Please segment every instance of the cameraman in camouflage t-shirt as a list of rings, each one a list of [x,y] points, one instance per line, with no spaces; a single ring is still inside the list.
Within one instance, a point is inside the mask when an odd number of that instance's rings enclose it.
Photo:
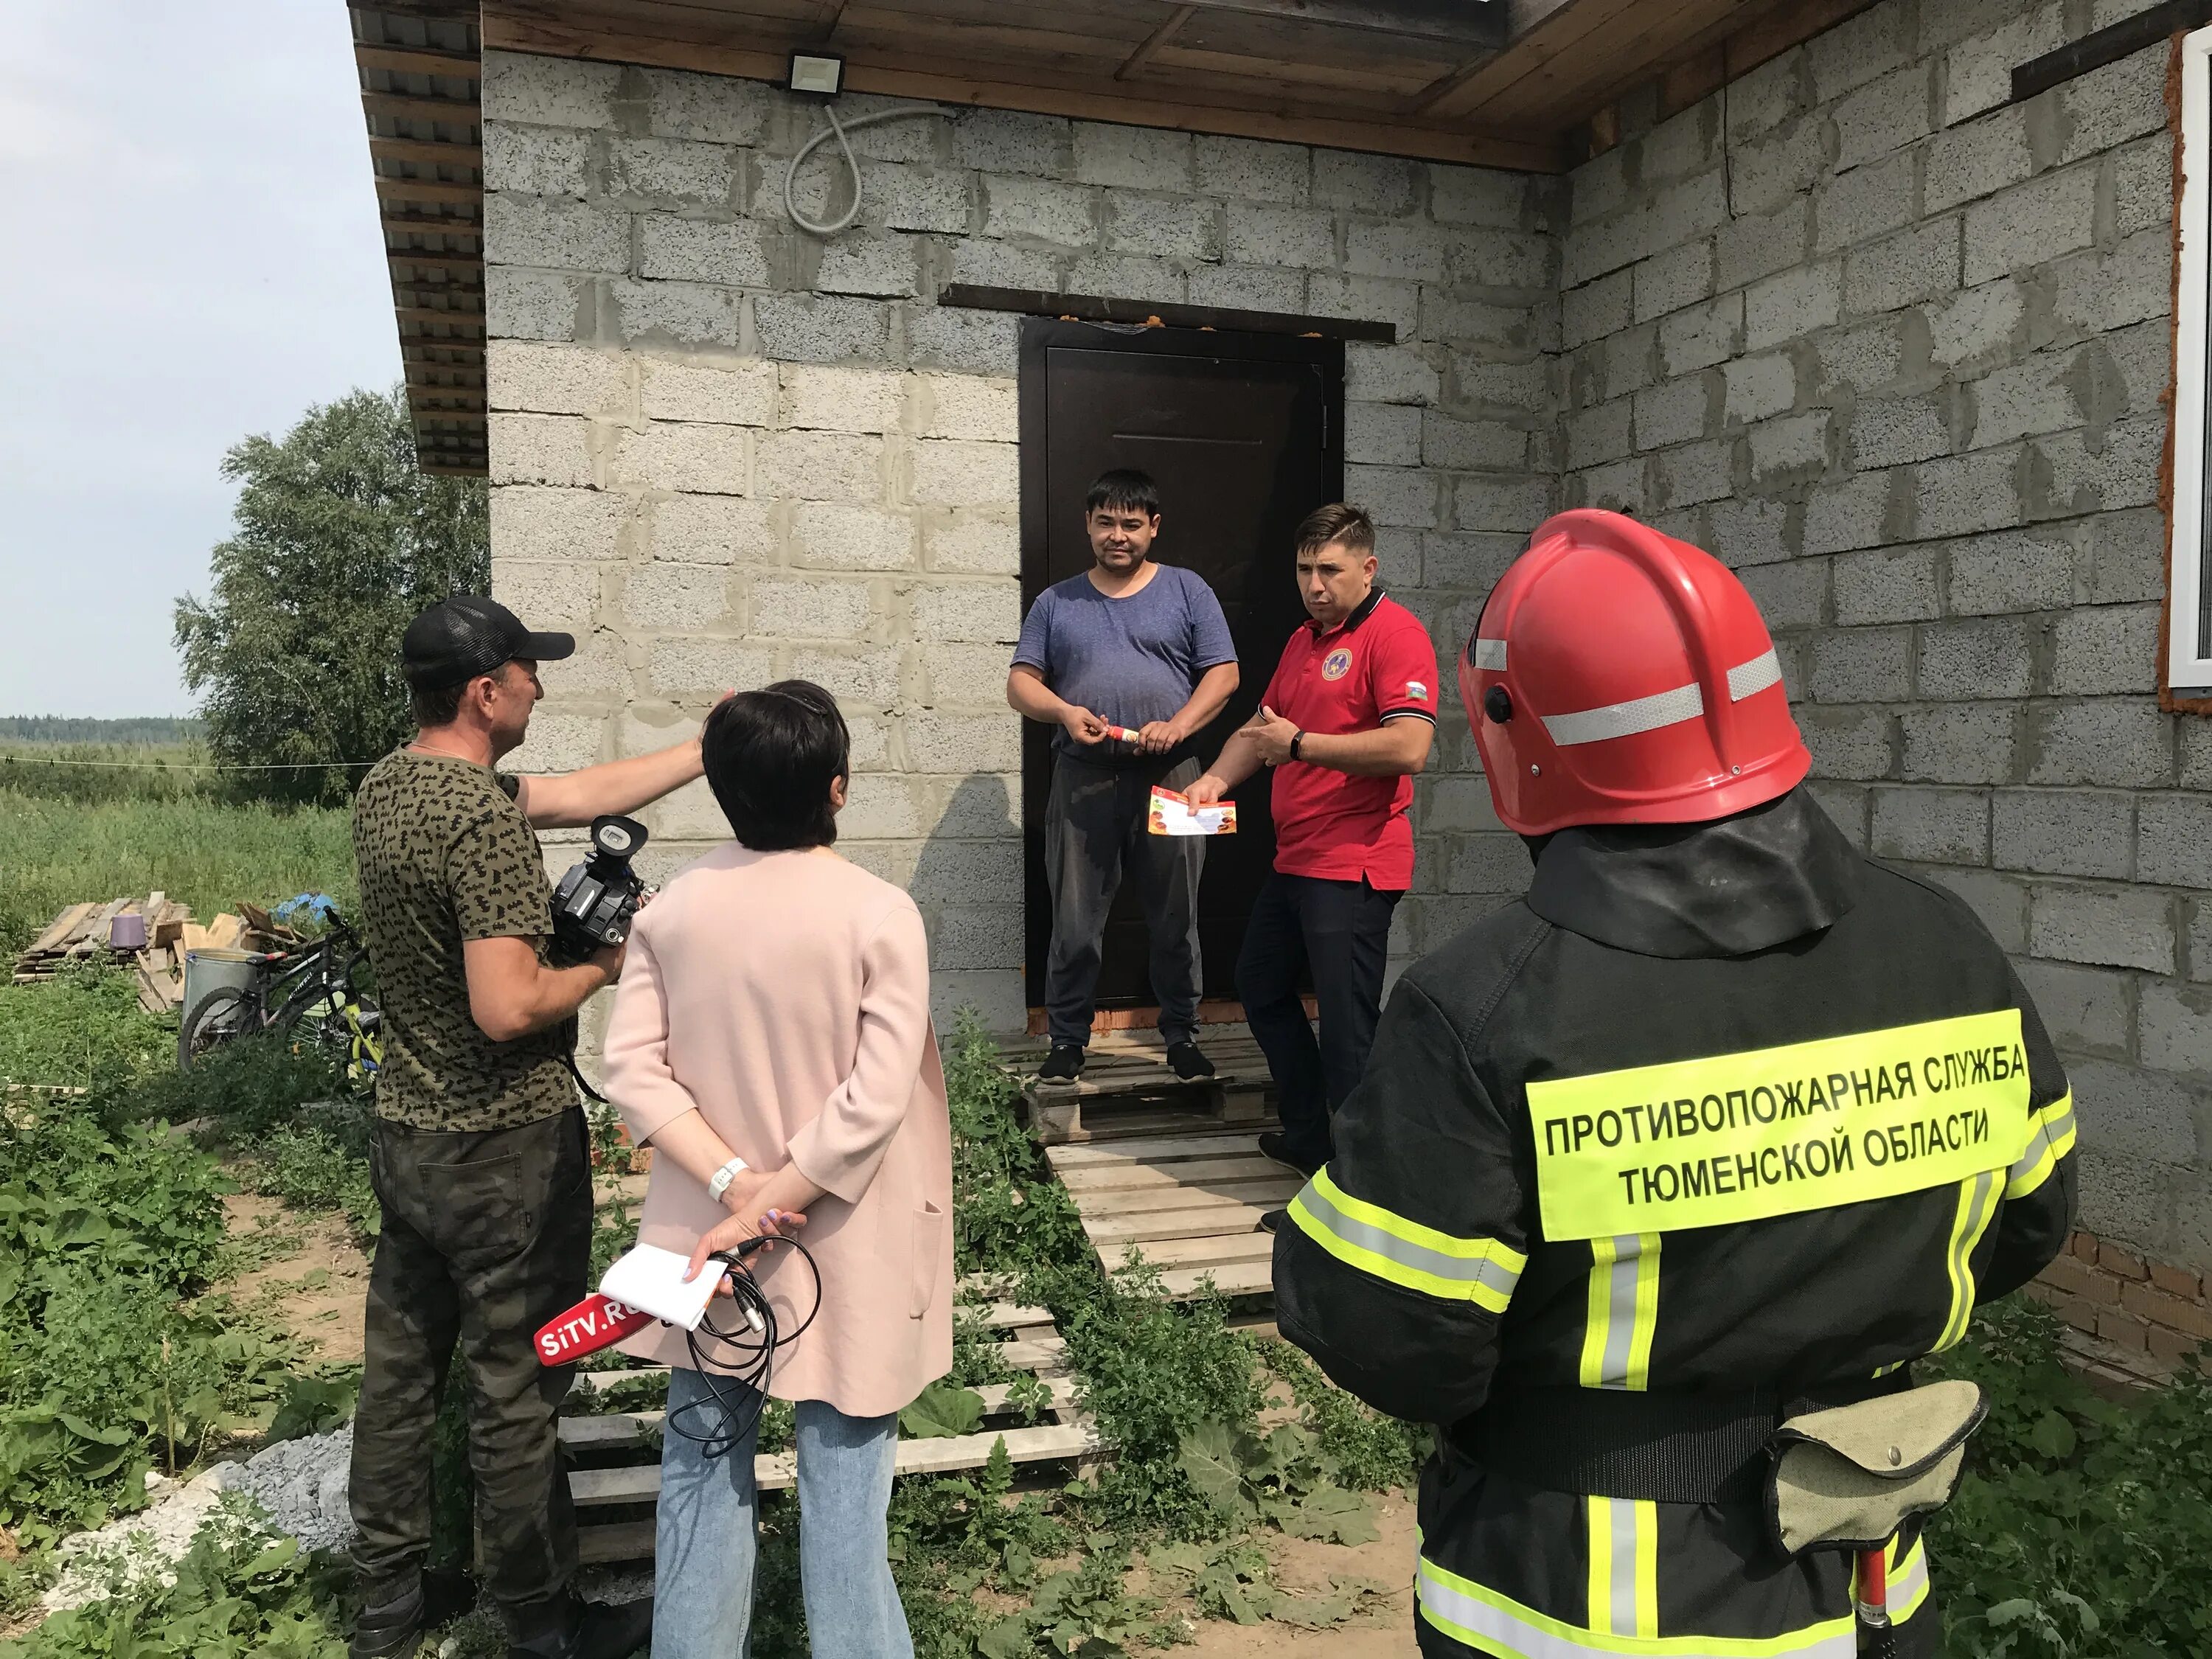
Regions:
[[[477,1524],[489,1589],[507,1620],[513,1654],[556,1659],[617,1659],[647,1639],[651,1606],[586,1607],[572,1592],[576,1528],[557,1458],[556,1413],[572,1373],[539,1366],[534,1331],[586,1294],[592,1198],[586,1130],[570,1067],[577,1008],[621,973],[620,948],[562,966],[550,958],[550,890],[534,829],[586,824],[599,814],[631,811],[701,775],[699,741],[560,776],[514,777],[494,769],[523,739],[540,687],[536,664],[571,655],[570,635],[531,632],[501,605],[465,595],[429,608],[406,629],[402,655],[420,731],[368,774],[352,817],[363,929],[383,1008],[384,1058],[377,1079],[370,1170],[383,1214],[367,1303],[364,1374],[354,1432],[350,1492],[364,1602],[349,1652],[356,1659],[411,1654],[422,1631],[451,1614],[465,1586],[423,1570],[431,1539],[430,1442],[442,1379],[458,1346],[465,1369]]]

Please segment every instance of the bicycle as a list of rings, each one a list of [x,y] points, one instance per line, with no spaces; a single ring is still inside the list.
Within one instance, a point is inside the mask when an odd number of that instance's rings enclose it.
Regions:
[[[332,908],[322,908],[329,926],[322,938],[296,950],[268,953],[256,958],[252,980],[245,987],[223,986],[202,996],[179,1024],[178,1052],[179,1070],[190,1070],[194,1060],[222,1043],[249,1034],[273,1030],[289,1041],[312,1041],[344,1066],[349,1081],[360,1085],[372,1079],[381,1061],[381,1014],[356,981],[367,962],[367,948],[358,935]]]

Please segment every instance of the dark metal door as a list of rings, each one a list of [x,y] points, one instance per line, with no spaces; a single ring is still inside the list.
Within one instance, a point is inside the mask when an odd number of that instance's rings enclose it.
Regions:
[[[1239,653],[1240,690],[1195,747],[1200,761],[1212,759],[1233,726],[1250,717],[1291,631],[1304,620],[1295,583],[1292,531],[1306,513],[1342,495],[1341,420],[1343,354],[1341,341],[1154,328],[1130,331],[1033,318],[1024,322],[1021,359],[1023,587],[1025,609],[1046,586],[1091,568],[1082,502],[1092,478],[1109,467],[1141,467],[1159,483],[1164,511],[1154,558],[1200,574],[1218,596]],[[1273,856],[1266,773],[1238,789],[1239,833],[1209,842],[1200,905],[1206,998],[1233,999],[1235,962],[1252,904]],[[1052,913],[1044,872],[1042,827],[1050,774],[1052,729],[1028,724],[1024,742],[1029,1002],[1040,1005]],[[1098,1006],[1152,1005],[1142,908],[1125,886],[1107,925]]]

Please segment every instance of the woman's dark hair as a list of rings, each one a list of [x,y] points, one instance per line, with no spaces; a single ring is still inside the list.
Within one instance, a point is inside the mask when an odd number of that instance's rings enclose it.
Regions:
[[[848,775],[849,732],[832,696],[820,686],[803,680],[787,680],[727,698],[710,713],[702,733],[702,760],[707,781],[738,842],[756,851],[800,849],[835,843],[836,831],[830,793],[834,781]]]

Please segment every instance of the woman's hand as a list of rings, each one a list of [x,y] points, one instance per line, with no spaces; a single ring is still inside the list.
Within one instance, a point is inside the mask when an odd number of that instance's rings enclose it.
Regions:
[[[789,1237],[805,1224],[806,1216],[799,1213],[773,1210],[754,1219],[741,1212],[732,1215],[703,1235],[696,1245],[683,1279],[688,1283],[694,1280],[712,1255],[717,1253],[733,1251],[745,1241],[756,1237],[775,1238]],[[717,1287],[717,1295],[730,1294],[726,1272]],[[762,1247],[764,1251],[775,1249],[772,1242]]]

